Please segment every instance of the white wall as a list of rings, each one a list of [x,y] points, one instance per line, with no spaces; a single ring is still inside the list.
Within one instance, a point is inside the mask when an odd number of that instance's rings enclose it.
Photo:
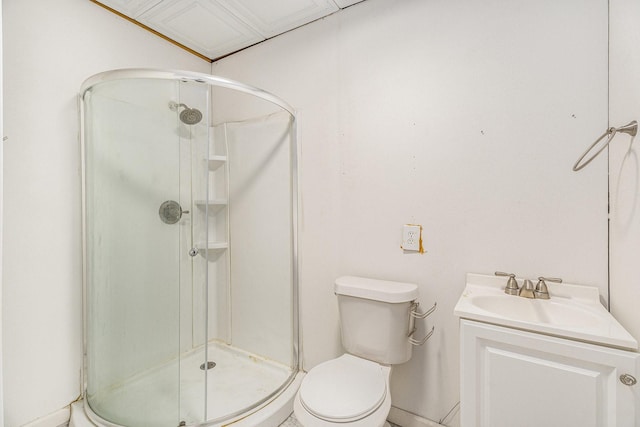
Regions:
[[[10,0],[4,2],[4,111],[5,134],[10,138],[5,144],[4,190],[3,303],[5,422],[7,427],[17,427],[65,406],[80,395],[81,346],[82,342],[81,289],[80,163],[76,96],[83,80],[97,72],[124,67],[151,67],[208,71],[210,65],[85,0],[60,0],[53,3],[47,0]]]
[[[640,314],[637,307],[640,300],[640,288],[638,276],[640,272],[638,257],[640,253],[640,166],[638,137],[632,138],[626,135],[618,135],[611,144],[609,151],[611,220],[610,221],[610,266],[611,310],[614,315],[636,339],[640,341]],[[638,78],[640,71],[640,53],[637,48],[640,37],[640,4],[630,0],[611,0],[610,5],[610,109],[609,122],[611,126],[621,126],[632,120],[640,121],[640,82]]]
[[[337,308],[332,289],[336,276],[350,274],[418,283],[425,308],[437,300],[439,309],[427,323],[437,330],[426,346],[417,349],[411,362],[395,368],[391,385],[395,406],[434,420],[440,420],[458,400],[458,326],[451,312],[463,288],[466,272],[511,271],[525,277],[558,276],[568,281],[596,285],[606,300],[607,266],[607,193],[606,162],[596,162],[578,176],[570,168],[587,144],[607,127],[607,6],[606,0],[523,1],[370,0],[214,63],[213,73],[249,83],[277,94],[299,110],[303,215],[301,223],[301,300],[304,361],[307,369],[340,353]],[[420,223],[425,229],[425,255],[403,254],[399,248],[403,223]]]
[[[3,149],[4,143],[1,139],[4,135],[3,116],[4,115],[0,114],[0,427],[4,427],[3,383],[2,358],[3,351],[2,348],[2,323],[3,309],[2,294],[3,290],[2,281],[3,272],[2,263],[3,222]],[[0,111],[4,111],[3,96],[3,65],[1,60],[0,62]],[[2,29],[2,0],[0,0],[0,57],[1,59],[3,54]]]

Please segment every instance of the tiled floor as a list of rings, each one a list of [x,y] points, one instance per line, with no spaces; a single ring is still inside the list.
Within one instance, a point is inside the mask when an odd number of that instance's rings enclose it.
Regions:
[[[303,427],[295,417],[296,416],[292,414],[284,423],[279,426],[281,427]],[[391,427],[402,427],[395,424],[390,423]]]
[[[279,426],[282,427],[302,427],[302,426],[299,422],[295,417],[296,416],[292,414],[284,423]]]

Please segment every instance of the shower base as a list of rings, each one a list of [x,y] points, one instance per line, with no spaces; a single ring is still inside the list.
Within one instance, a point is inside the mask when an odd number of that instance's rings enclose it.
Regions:
[[[229,414],[238,414],[233,419],[243,419],[239,426],[278,426],[292,413],[292,402],[302,377],[301,373],[292,378],[292,370],[288,367],[227,345],[213,342],[209,344],[208,360],[216,363],[215,367],[207,370],[200,369],[204,361],[204,348],[184,354],[180,362],[180,420],[189,425],[196,425],[205,419],[204,376],[207,376],[207,394],[206,419],[211,420],[227,418],[225,422],[206,424],[212,426],[229,424]],[[138,419],[140,413],[145,414],[145,426],[165,426],[175,427],[175,423],[166,420],[175,420],[177,409],[177,393],[175,389],[178,377],[176,362],[147,371],[93,398],[97,408],[109,408],[107,415],[101,411],[101,417],[122,420],[127,426],[127,413]],[[71,419],[70,427],[91,426],[95,424],[82,424],[80,419],[88,416],[98,426],[115,426],[100,419],[88,407]],[[290,378],[292,382],[278,394],[268,399],[269,394],[286,384]],[[245,413],[240,412],[262,400],[261,405]],[[133,417],[129,424],[134,424]]]

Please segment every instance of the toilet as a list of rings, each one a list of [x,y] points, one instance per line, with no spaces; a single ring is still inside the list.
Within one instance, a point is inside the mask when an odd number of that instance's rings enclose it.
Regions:
[[[391,400],[389,383],[392,365],[404,363],[411,359],[412,349],[409,336],[413,328],[412,306],[418,295],[418,289],[416,284],[387,281],[344,275],[335,281],[335,292],[338,302],[342,342],[346,353],[339,357],[320,364],[309,371],[303,380],[294,400],[294,414],[303,427],[381,427],[390,425],[385,421],[391,408]]]

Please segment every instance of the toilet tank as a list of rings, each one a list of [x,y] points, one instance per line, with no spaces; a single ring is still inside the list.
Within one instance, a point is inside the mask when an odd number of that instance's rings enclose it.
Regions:
[[[339,308],[341,334],[343,346],[348,353],[383,364],[398,364],[406,362],[411,358],[412,350],[408,337],[412,323],[410,314],[412,303],[418,296],[418,287],[414,284],[373,279],[350,276],[342,276],[335,281],[335,292],[337,296]]]

